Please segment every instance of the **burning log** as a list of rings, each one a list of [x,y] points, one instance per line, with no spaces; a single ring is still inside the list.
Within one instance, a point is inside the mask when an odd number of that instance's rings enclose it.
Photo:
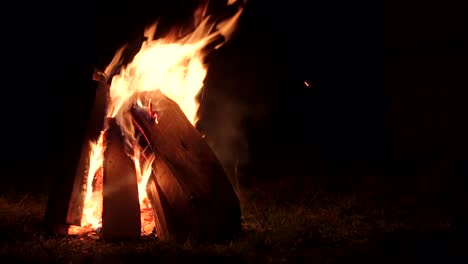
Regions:
[[[133,161],[125,152],[125,142],[120,128],[117,124],[114,118],[106,118],[107,128],[105,138],[106,147],[104,152],[103,175],[103,197],[102,220],[102,236],[104,239],[125,238],[138,238],[141,232],[140,211],[140,206],[138,198],[138,187],[135,167]]]
[[[237,8],[233,8],[234,13],[228,18],[211,19],[206,13],[206,7],[195,12],[195,28],[181,36],[178,27],[166,34],[163,41],[155,40],[156,24],[145,30],[145,39],[138,52],[130,47],[120,49],[100,76],[87,130],[83,137],[80,160],[71,155],[69,159],[75,167],[74,180],[71,173],[63,172],[65,180],[61,179],[63,189],[51,198],[46,217],[53,226],[59,226],[63,234],[82,234],[102,228],[102,237],[106,239],[119,238],[131,238],[149,234],[156,228],[158,236],[162,239],[184,240],[188,238],[206,241],[228,239],[240,230],[240,204],[221,164],[194,125],[197,119],[198,103],[194,100],[199,93],[206,74],[206,54],[212,49],[217,49],[229,38],[244,7],[238,2]],[[155,102],[156,120],[151,101]],[[149,109],[142,107],[143,103],[149,103]],[[132,153],[126,150],[126,146],[132,147]],[[143,138],[144,143],[135,142]]]
[[[87,176],[89,172],[90,156],[91,147],[89,143],[90,141],[95,142],[97,141],[104,127],[104,122],[106,114],[107,100],[109,88],[104,77],[99,79],[99,84],[97,88],[93,107],[88,125],[88,127],[82,147],[81,154],[74,178],[75,180],[69,204],[67,218],[67,223],[71,225],[80,225],[82,214],[84,200],[83,197],[83,186],[86,185]]]
[[[68,225],[80,225],[83,204],[82,189],[85,182],[85,176],[88,171],[90,146],[89,143],[90,140],[96,141],[103,127],[103,123],[105,115],[108,86],[104,80],[97,81],[95,78],[92,87],[95,95],[93,98],[92,109],[90,109],[90,118],[86,130],[83,134],[80,156],[77,155],[75,171],[68,175],[67,171],[62,172],[64,175],[57,176],[53,183],[49,196],[45,218],[45,226],[48,232],[62,234],[67,234]]]
[[[157,115],[157,123],[146,110],[138,106],[134,106],[131,111],[135,124],[145,137],[154,152],[156,157],[153,166],[154,174],[148,185],[148,191],[155,213],[158,225],[157,230],[162,239],[171,238],[178,240],[184,240],[190,237],[200,241],[213,241],[231,238],[240,230],[240,205],[234,190],[227,177],[221,164],[196,128],[192,125],[177,104],[160,92],[152,98],[157,98],[156,103],[153,107]]]

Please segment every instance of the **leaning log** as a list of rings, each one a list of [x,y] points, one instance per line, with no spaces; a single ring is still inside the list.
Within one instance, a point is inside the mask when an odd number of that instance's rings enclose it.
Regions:
[[[45,227],[48,232],[62,234],[67,234],[69,225],[80,225],[83,203],[83,184],[85,184],[88,165],[89,165],[89,142],[97,140],[102,129],[105,114],[108,86],[103,79],[94,79],[89,86],[90,98],[92,101],[89,102],[90,108],[85,112],[89,117],[87,125],[84,129],[78,141],[81,145],[77,145],[76,153],[68,153],[70,162],[57,173],[54,167],[54,177],[49,194],[47,207],[45,215]]]
[[[74,180],[75,180],[69,204],[67,218],[67,223],[71,225],[80,225],[84,203],[84,196],[90,162],[90,155],[91,147],[90,142],[97,142],[101,134],[101,132],[104,128],[104,122],[106,114],[107,100],[109,88],[104,77],[99,80],[99,84],[96,91],[95,99],[84,141],[82,145],[80,160],[76,168]]]
[[[153,108],[158,116],[157,124],[147,110],[135,105],[131,110],[135,124],[145,137],[154,152],[156,157],[152,167],[155,175],[148,187],[150,200],[160,203],[152,206],[159,210],[156,214],[157,222],[163,222],[167,224],[162,233],[165,237],[183,240],[190,238],[200,241],[217,241],[232,238],[240,229],[241,215],[239,201],[231,184],[227,177],[221,164],[198,130],[191,124],[177,104],[162,93],[158,93],[155,97]]]
[[[148,182],[146,190],[152,206],[155,223],[156,234],[160,240],[183,240],[185,234],[187,234],[187,226],[177,218],[177,215],[166,197],[165,193],[163,191],[161,186],[158,182],[154,173],[152,173]],[[174,178],[165,179],[166,181],[160,178],[159,177],[159,182],[168,182]],[[179,187],[177,183],[173,185],[175,188]]]
[[[140,237],[141,231],[140,206],[138,196],[138,186],[135,168],[133,160],[129,157],[125,151],[125,140],[119,126],[114,118],[109,118],[105,120],[107,127],[104,140],[105,146],[103,168],[103,197],[102,220],[102,235],[103,239],[131,239]]]

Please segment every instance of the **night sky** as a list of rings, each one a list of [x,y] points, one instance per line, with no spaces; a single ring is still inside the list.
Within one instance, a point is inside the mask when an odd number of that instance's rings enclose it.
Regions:
[[[307,173],[320,161],[373,164],[402,163],[429,164],[437,160],[447,160],[468,168],[467,81],[467,8],[459,4],[432,5],[426,1],[394,1],[359,3],[353,1],[304,3],[260,1],[251,0],[247,5],[234,38],[211,58],[206,85],[206,97],[202,103],[200,126],[212,140],[223,160],[241,160],[247,167],[257,171],[287,170],[292,167]],[[68,3],[61,6],[42,3],[27,8],[19,7],[10,11],[18,15],[11,20],[3,21],[3,63],[8,68],[5,73],[3,114],[4,150],[10,156],[5,158],[7,175],[29,175],[33,184],[41,185],[53,171],[71,165],[67,158],[79,142],[79,133],[86,121],[82,114],[88,106],[92,89],[90,80],[93,67],[103,69],[119,46],[140,37],[145,26],[160,16],[165,16],[168,22],[181,20],[190,14],[190,1],[179,0],[168,3],[133,1],[120,4]]]

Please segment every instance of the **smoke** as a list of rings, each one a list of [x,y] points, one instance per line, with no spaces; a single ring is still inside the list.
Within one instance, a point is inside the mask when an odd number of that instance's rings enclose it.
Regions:
[[[199,130],[205,135],[205,139],[207,143],[212,149],[223,166],[234,188],[239,192],[239,181],[242,180],[243,172],[243,168],[249,163],[249,146],[246,123],[249,117],[249,113],[247,104],[242,102],[238,99],[224,95],[220,95],[221,91],[209,96],[205,95],[201,105],[202,114],[198,125]]]

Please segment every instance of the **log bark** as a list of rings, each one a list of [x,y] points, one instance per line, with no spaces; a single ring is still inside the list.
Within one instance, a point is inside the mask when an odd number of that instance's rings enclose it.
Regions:
[[[108,126],[105,136],[105,140],[106,148],[104,153],[103,174],[103,198],[102,221],[102,237],[105,239],[129,239],[141,237],[141,230],[140,207],[138,196],[138,186],[135,168],[133,160],[125,153],[125,142],[120,128],[114,119],[108,118],[106,121]]]
[[[158,116],[158,124],[151,118],[147,111],[137,106],[132,107],[131,112],[135,123],[146,139],[156,155],[153,165],[154,176],[148,188],[152,190],[149,194],[156,203],[155,208],[159,208],[156,217],[159,222],[163,222],[168,225],[159,227],[163,239],[167,237],[182,240],[190,238],[200,241],[217,241],[232,238],[240,229],[241,215],[239,201],[232,186],[227,177],[221,164],[198,130],[189,121],[176,103],[159,92],[153,108]]]

